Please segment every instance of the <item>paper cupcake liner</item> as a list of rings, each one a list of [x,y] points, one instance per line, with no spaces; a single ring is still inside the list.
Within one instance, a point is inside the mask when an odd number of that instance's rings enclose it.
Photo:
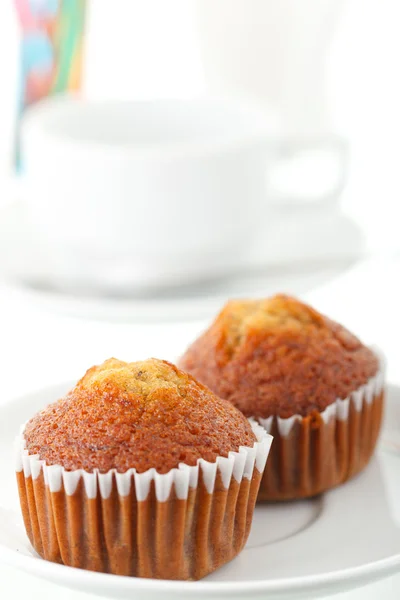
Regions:
[[[374,349],[379,358],[380,366],[376,375],[365,384],[344,399],[337,399],[322,412],[309,415],[305,417],[297,414],[289,418],[272,417],[258,420],[273,437],[274,441],[269,459],[261,481],[258,500],[265,501],[289,500],[315,496],[344,482],[359,472],[367,465],[374,451],[381,426],[384,400],[384,382],[385,362],[383,356]]]
[[[249,533],[256,499],[272,440],[263,427],[250,421],[257,440],[252,447],[240,447],[238,452],[230,452],[228,457],[220,457],[213,463],[200,459],[195,467],[182,464],[165,474],[159,474],[154,468],[139,474],[133,468],[122,474],[112,470],[104,474],[97,471],[90,473],[83,470],[69,471],[58,465],[49,466],[36,455],[28,455],[22,432],[16,441],[16,470],[22,512],[27,533],[33,547],[45,559],[71,566],[121,575],[169,579],[200,579],[237,555],[245,544]]]

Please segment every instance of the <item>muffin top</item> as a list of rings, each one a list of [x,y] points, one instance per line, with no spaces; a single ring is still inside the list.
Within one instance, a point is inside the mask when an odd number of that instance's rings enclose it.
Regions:
[[[83,469],[89,472],[96,468],[102,473],[114,468],[120,473],[134,467],[139,473],[153,467],[160,473],[164,473],[180,464],[195,465],[199,457],[214,463],[218,456],[227,456],[230,451],[237,451],[240,446],[253,446],[256,438],[248,421],[233,405],[219,398],[192,377],[166,361],[151,359],[141,362],[128,363],[112,358],[98,366],[92,367],[70,392],[63,398],[52,404],[32,418],[25,427],[24,436],[28,454],[38,454],[48,465],[59,464],[68,470]]]
[[[318,411],[322,411],[337,398],[345,398],[378,372],[379,362],[373,352],[342,326],[332,321],[304,303],[285,295],[277,295],[269,299],[234,301],[228,302],[210,328],[192,344],[181,359],[179,365],[193,375],[220,396],[230,401],[247,416],[266,418],[273,414],[286,418],[296,414],[306,415]]]

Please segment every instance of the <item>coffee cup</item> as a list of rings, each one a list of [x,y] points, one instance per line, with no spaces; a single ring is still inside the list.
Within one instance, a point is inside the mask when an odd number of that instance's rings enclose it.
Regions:
[[[110,101],[96,102],[68,96],[43,100],[27,112],[22,125],[22,149],[23,157],[22,192],[33,236],[48,250],[52,257],[54,284],[63,287],[83,286],[108,290],[143,290],[160,286],[179,285],[219,276],[237,267],[263,224],[261,218],[266,197],[266,164],[272,154],[277,125],[273,117],[268,119],[254,107],[225,98],[205,97],[186,100]]]

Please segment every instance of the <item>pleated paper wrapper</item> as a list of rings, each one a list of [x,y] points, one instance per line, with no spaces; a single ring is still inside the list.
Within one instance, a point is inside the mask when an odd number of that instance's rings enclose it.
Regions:
[[[68,471],[57,465],[49,466],[36,455],[29,455],[26,449],[22,430],[16,441],[16,470],[22,512],[26,530],[32,545],[40,556],[51,561],[90,570],[130,576],[169,579],[200,579],[235,557],[244,547],[250,530],[255,503],[272,440],[263,427],[251,420],[252,427],[257,439],[253,447],[240,447],[238,452],[230,452],[228,457],[220,457],[213,463],[200,459],[195,467],[182,464],[165,474],[158,474],[154,468],[139,474],[134,468],[122,474],[112,470],[104,474],[97,472],[89,473],[82,470]]]
[[[338,399],[322,412],[315,412],[308,416],[296,415],[286,418],[273,416],[259,421],[274,438],[270,456],[262,478],[258,501],[271,501],[288,500],[315,496],[344,482],[360,472],[368,463],[375,449],[381,426],[383,412],[385,363],[383,355],[374,347],[375,354],[379,357],[380,365],[378,373],[365,384],[344,399]]]

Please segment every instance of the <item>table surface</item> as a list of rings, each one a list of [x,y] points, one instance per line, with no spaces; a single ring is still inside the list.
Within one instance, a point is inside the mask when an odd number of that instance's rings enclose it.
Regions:
[[[38,306],[31,306],[21,297],[0,289],[0,363],[2,367],[2,392],[0,402],[61,381],[78,379],[90,365],[98,363],[111,356],[132,360],[153,356],[174,360],[185,347],[205,326],[204,322],[152,324],[133,324],[98,322],[62,316],[44,311]],[[396,328],[400,326],[390,316],[396,313],[400,295],[395,284],[395,271],[400,265],[396,263],[365,264],[354,274],[347,275],[343,279],[309,295],[317,306],[345,324],[354,323],[353,329],[368,341],[375,341],[384,349],[389,361],[388,375],[391,381],[400,383],[394,359],[396,351]],[[70,591],[0,565],[0,590],[9,592],[3,597],[28,597],[32,600],[46,600],[57,596],[58,600],[84,600],[89,595]],[[378,597],[388,600],[400,598],[400,574],[360,590],[336,596],[340,600],[374,600]],[[385,291],[385,310],[376,310],[382,300],[382,286]],[[364,293],[367,286],[370,293]]]

